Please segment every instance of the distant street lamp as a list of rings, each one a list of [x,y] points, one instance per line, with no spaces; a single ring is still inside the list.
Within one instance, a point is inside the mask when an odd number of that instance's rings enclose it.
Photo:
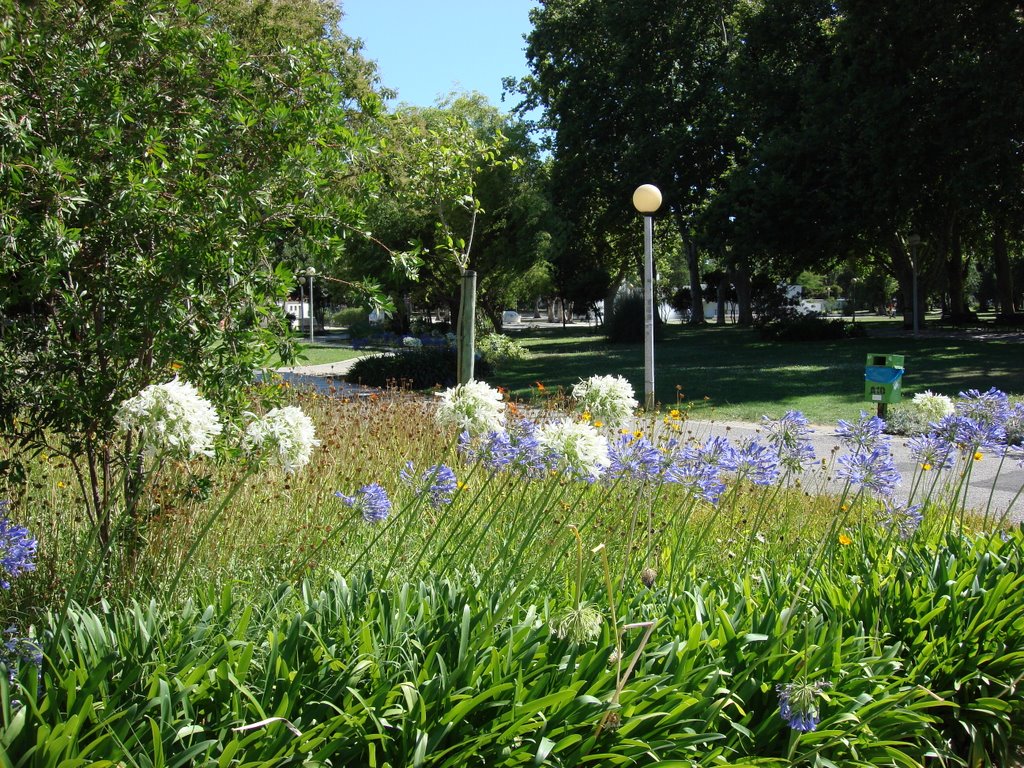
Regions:
[[[634,206],[644,217],[644,312],[645,410],[652,411],[655,404],[654,363],[654,308],[653,285],[653,222],[652,215],[661,207],[662,197],[660,190],[655,185],[645,184],[638,187],[634,192],[632,198]]]
[[[907,241],[910,248],[910,258],[912,270],[912,307],[913,319],[912,323],[913,331],[913,335],[916,339],[919,334],[918,293],[917,268],[916,264],[917,260],[917,251],[921,241],[920,236],[914,233],[909,236]]]
[[[314,318],[313,281],[316,271],[314,267],[308,267],[299,274],[308,277],[309,283],[309,309],[310,331],[310,343],[314,344]]]
[[[856,276],[851,279],[851,312],[852,320],[851,322],[855,324],[856,318],[856,296],[855,292],[858,279]]]

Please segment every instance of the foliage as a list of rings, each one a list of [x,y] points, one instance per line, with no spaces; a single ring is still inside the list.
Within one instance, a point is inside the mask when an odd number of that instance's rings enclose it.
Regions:
[[[340,326],[346,328],[349,332],[350,338],[365,337],[371,335],[372,327],[369,321],[369,313],[366,309],[357,307],[350,307],[337,311],[331,318],[331,323],[336,326]]]
[[[642,291],[635,289],[626,289],[621,291],[616,298],[612,311],[605,319],[604,330],[609,341],[613,343],[635,343],[644,339],[645,327],[645,305]],[[654,320],[655,341],[659,340],[662,335],[662,322],[656,312]]]
[[[758,326],[758,330],[763,339],[784,342],[814,342],[829,341],[857,337],[864,337],[866,333],[861,326],[838,319],[829,319],[810,314],[794,313],[788,316],[781,317]]]
[[[477,348],[482,357],[492,365],[500,368],[501,364],[513,360],[524,360],[529,354],[526,349],[518,340],[500,333],[491,333],[478,338]]]
[[[1021,587],[1021,537],[956,537],[941,544],[897,545],[865,528],[801,598],[802,573],[793,565],[729,575],[685,574],[673,588],[629,586],[614,594],[614,607],[593,574],[582,584],[604,621],[595,638],[579,644],[557,637],[546,620],[559,591],[555,584],[535,585],[528,601],[509,603],[500,592],[439,578],[395,587],[379,584],[369,575],[279,587],[252,605],[228,588],[207,591],[181,608],[149,603],[74,609],[50,645],[38,699],[0,679],[0,727],[7,750],[33,766],[77,758],[120,760],[146,755],[171,762],[225,760],[248,766],[297,758],[356,764],[417,760],[424,765],[542,759],[564,767],[600,760],[651,766],[674,760],[694,765],[741,764],[812,766],[822,759],[846,766],[925,765],[930,760],[987,759],[986,765],[1008,764],[1024,714],[1011,680],[1020,668],[1021,604],[1002,597]],[[774,687],[791,684],[799,675],[830,680],[816,729],[797,737],[780,714]],[[655,623],[648,644],[626,633],[623,652],[636,660],[628,686],[619,689],[612,615],[623,625],[647,618]],[[149,727],[136,728],[130,712],[147,711]],[[801,605],[799,622],[786,618],[794,603]],[[872,635],[877,625],[894,629],[896,634]]]
[[[278,305],[294,280],[289,258],[331,259],[346,225],[356,223],[359,171],[352,161],[369,146],[358,123],[378,106],[375,95],[344,77],[351,49],[323,42],[264,51],[258,56],[209,24],[205,12],[188,2],[45,2],[25,4],[5,0],[0,6],[0,100],[4,129],[0,135],[0,316],[2,320],[0,429],[27,452],[51,443],[72,461],[88,512],[99,521],[116,490],[106,486],[115,464],[114,409],[119,402],[178,370],[217,403],[240,406],[253,374],[275,350],[286,360],[292,355],[286,320]],[[122,462],[134,462],[131,440],[120,446]]]
[[[401,349],[392,354],[368,355],[354,363],[346,377],[350,381],[373,387],[423,389],[452,386],[456,379],[456,351],[450,347],[424,347]],[[476,364],[477,375],[482,377],[491,375],[492,371],[486,359],[477,359]]]

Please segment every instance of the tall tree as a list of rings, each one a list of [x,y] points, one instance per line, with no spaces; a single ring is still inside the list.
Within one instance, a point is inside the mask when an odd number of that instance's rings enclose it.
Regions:
[[[358,224],[358,168],[352,159],[369,148],[352,116],[378,109],[378,99],[334,76],[346,68],[346,49],[317,42],[257,56],[209,23],[208,14],[186,0],[142,0],[138,2],[45,0],[30,4],[0,0],[0,158],[0,374],[6,382],[0,393],[0,431],[27,450],[55,441],[77,469],[88,509],[102,525],[110,511],[109,482],[117,457],[132,454],[131,445],[115,441],[114,415],[117,404],[150,383],[169,378],[175,369],[221,403],[238,405],[243,388],[273,350],[288,354],[288,330],[279,303],[294,280],[288,249],[326,260],[334,257],[344,227]]]
[[[601,264],[613,280],[629,272],[635,260],[624,243],[637,240],[636,215],[629,203],[632,191],[642,183],[653,182],[663,191],[665,203],[679,233],[689,241],[688,258],[692,296],[700,296],[697,213],[703,206],[710,190],[727,167],[735,134],[729,120],[730,102],[721,84],[732,41],[732,2],[681,3],[664,0],[635,5],[607,0],[546,0],[530,13],[534,27],[528,38],[527,56],[533,73],[519,84],[527,106],[542,106],[552,135],[554,204],[573,226],[571,241],[579,255],[567,254],[567,258]],[[693,311],[693,322],[703,322],[703,312]]]

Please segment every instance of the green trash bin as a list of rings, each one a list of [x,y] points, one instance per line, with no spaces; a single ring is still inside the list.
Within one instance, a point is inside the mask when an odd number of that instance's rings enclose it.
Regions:
[[[867,354],[865,370],[865,386],[864,399],[880,404],[891,404],[900,402],[902,394],[902,378],[904,374],[904,355]]]

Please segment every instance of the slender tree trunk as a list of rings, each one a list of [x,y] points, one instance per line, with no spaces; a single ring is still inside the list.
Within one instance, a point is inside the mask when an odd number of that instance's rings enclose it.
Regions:
[[[726,325],[726,314],[727,292],[729,281],[729,276],[723,273],[718,283],[717,292],[716,325]]]
[[[753,318],[751,300],[751,279],[748,265],[741,263],[737,263],[734,270],[734,282],[736,289],[738,308],[737,324],[744,326],[753,326]]]
[[[946,247],[946,258],[947,276],[950,299],[949,312],[955,321],[965,318],[967,314],[967,307],[965,293],[966,276],[969,260],[964,258],[959,236],[954,223],[950,228],[949,238]]]
[[[685,243],[689,276],[691,303],[690,325],[697,326],[705,324],[703,301],[699,270],[699,251],[696,243],[692,238],[688,238]]]
[[[993,225],[992,253],[996,271],[996,288],[1000,311],[1001,315],[1010,316],[1016,313],[1017,309],[1014,302],[1013,277],[1007,244],[1005,225],[1001,219],[997,218]]]

